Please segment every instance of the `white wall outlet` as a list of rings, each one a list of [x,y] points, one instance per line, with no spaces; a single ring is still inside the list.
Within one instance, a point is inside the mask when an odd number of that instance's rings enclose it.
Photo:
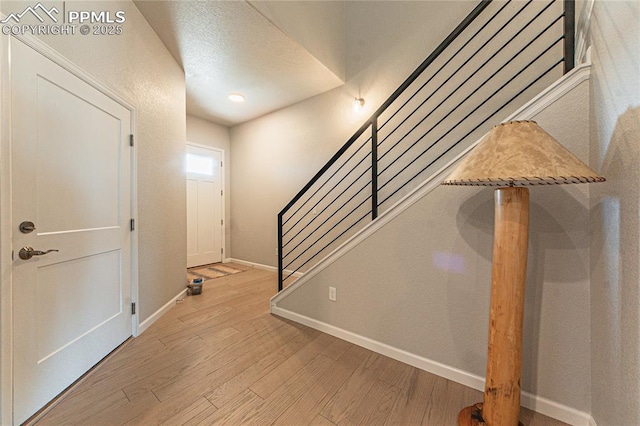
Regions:
[[[337,300],[337,296],[336,289],[335,287],[329,287],[329,300],[331,301],[335,301]]]

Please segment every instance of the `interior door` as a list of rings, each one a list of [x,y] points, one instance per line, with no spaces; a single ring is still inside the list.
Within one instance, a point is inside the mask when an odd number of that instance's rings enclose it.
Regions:
[[[221,155],[220,151],[208,149],[199,146],[187,145],[186,163],[187,183],[187,266],[190,267],[213,263],[222,262],[222,214]]]
[[[14,422],[21,423],[67,387],[131,335],[131,233],[129,224],[131,216],[131,149],[128,142],[131,129],[131,112],[122,105],[19,41],[11,39],[11,128],[13,261],[12,276],[13,291],[14,385]]]

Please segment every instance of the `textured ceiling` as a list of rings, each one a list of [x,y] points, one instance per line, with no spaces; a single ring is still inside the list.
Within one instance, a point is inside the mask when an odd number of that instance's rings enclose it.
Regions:
[[[252,4],[242,1],[151,1],[139,0],[134,2],[161,40],[185,71],[187,92],[187,113],[226,125],[233,125],[249,120],[340,86],[344,81],[344,33],[336,35],[334,31],[326,32],[327,26],[344,29],[344,3],[337,2],[312,2],[297,14],[286,13],[259,2]],[[238,92],[246,95],[246,102],[238,104],[228,100],[229,92]],[[312,16],[322,16],[325,22],[324,26],[318,25],[316,30],[308,25]]]

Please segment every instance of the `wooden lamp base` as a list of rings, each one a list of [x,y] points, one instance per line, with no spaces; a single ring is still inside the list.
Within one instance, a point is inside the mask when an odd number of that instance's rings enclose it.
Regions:
[[[520,384],[522,364],[522,340],[529,218],[529,193],[527,188],[517,187],[507,187],[495,189],[495,219],[488,347],[487,367],[484,397],[484,401],[462,410],[458,418],[459,426],[483,425],[490,426],[515,426],[519,424],[520,400],[521,389]]]
[[[477,403],[473,405],[468,407],[467,407],[460,411],[458,418],[458,426],[472,426],[485,425],[484,421],[482,417],[482,403]]]
[[[458,426],[485,426],[486,424],[482,416],[482,409],[483,403],[477,403],[473,405],[468,407],[467,407],[460,411],[458,418]],[[524,426],[522,422],[518,422],[518,426]]]

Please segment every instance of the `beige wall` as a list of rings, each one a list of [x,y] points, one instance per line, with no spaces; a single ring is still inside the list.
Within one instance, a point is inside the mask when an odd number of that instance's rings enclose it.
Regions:
[[[593,416],[598,425],[640,425],[640,239],[640,1],[596,1],[591,24],[593,64],[591,99],[591,159],[593,167],[608,178],[606,184],[592,186],[591,217],[591,336]]]
[[[402,2],[385,2],[347,2],[345,11],[347,27],[346,65],[348,81],[344,86],[252,121],[231,128],[233,168],[231,172],[232,206],[231,240],[234,258],[273,266],[277,264],[276,218],[278,213],[368,117],[402,82],[473,8],[478,3],[474,1],[446,2]],[[366,98],[365,112],[356,116],[352,110],[352,101],[358,94]]]
[[[485,373],[493,230],[493,191],[489,189],[460,187],[438,187],[417,203],[288,296],[278,306],[409,352],[482,377]],[[588,185],[531,188],[531,221],[526,299],[522,387],[526,391],[584,412],[590,411],[588,198]],[[588,82],[582,84],[533,118],[583,160],[588,161]],[[338,302],[330,302],[327,297],[329,285],[337,288]]]
[[[133,4],[128,1],[90,2],[67,2],[67,6],[85,10],[125,10],[126,16],[123,35],[117,36],[42,36],[42,40],[58,52],[132,103],[137,108],[136,125],[138,216],[137,224],[139,243],[139,319],[143,321],[183,289],[185,285],[186,253],[186,219],[183,159],[185,148],[185,92],[184,73]],[[2,11],[21,10],[32,2],[3,2]]]
[[[230,224],[231,220],[231,204],[230,200],[231,194],[230,186],[231,176],[231,149],[229,128],[191,115],[186,115],[186,141],[224,150],[224,163],[225,185],[224,189],[225,199],[225,242],[226,248],[224,256],[226,258],[232,257]]]

